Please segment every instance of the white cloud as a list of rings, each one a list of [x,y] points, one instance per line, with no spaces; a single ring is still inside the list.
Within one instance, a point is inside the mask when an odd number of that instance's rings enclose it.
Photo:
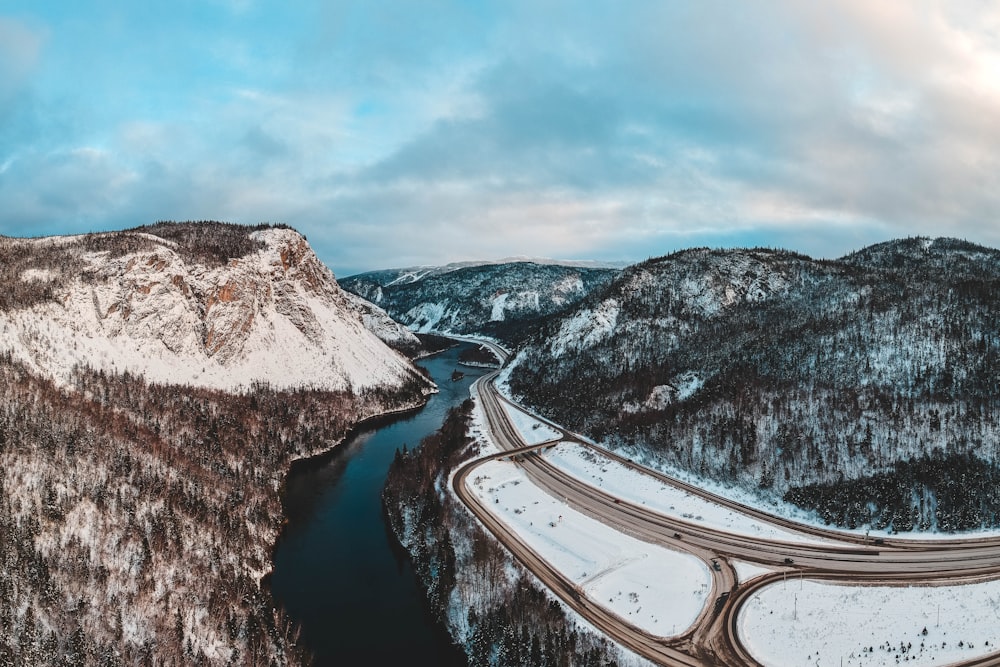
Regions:
[[[790,1],[760,5],[594,2],[583,12],[574,3],[524,1],[492,6],[315,4],[295,11],[246,2],[227,3],[218,26],[182,27],[177,37],[198,36],[197,49],[175,52],[169,31],[120,79],[111,71],[96,71],[94,91],[44,68],[48,49],[64,49],[56,63],[87,59],[56,26],[53,34],[0,18],[0,105],[35,87],[37,109],[0,128],[0,206],[11,220],[74,220],[98,228],[169,218],[222,218],[245,222],[280,219],[304,230],[336,268],[363,269],[392,264],[527,254],[645,256],[688,244],[795,242],[828,256],[856,248],[861,241],[918,233],[957,235],[992,244],[1000,238],[1000,11],[970,0],[926,2],[847,0],[821,4]],[[154,28],[131,16],[119,27],[140,36]],[[127,62],[136,54],[114,52],[93,62]],[[166,78],[156,76],[162,54],[169,56]],[[100,146],[100,154],[73,152],[79,146]],[[86,44],[104,46],[100,33]]]

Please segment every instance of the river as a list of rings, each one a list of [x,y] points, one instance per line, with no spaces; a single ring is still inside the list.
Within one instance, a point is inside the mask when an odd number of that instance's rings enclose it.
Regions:
[[[420,411],[358,431],[327,455],[294,465],[289,474],[285,501],[288,524],[275,549],[271,587],[274,598],[302,628],[302,642],[315,654],[317,667],[356,665],[438,665],[445,667],[466,665],[464,657],[426,611],[423,593],[405,555],[401,554],[384,522],[380,495],[394,452],[405,444],[411,448],[440,427],[448,410],[469,396],[469,385],[486,371],[458,365],[457,357],[465,344],[421,361],[440,389]],[[457,369],[466,374],[462,380],[452,382],[451,375]]]

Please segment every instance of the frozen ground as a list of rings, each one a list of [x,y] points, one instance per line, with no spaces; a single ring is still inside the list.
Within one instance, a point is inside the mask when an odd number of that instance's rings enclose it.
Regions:
[[[663,514],[680,518],[714,528],[744,535],[790,542],[830,544],[827,540],[783,529],[707,501],[646,475],[640,474],[613,460],[571,443],[562,443],[543,454],[548,460],[584,482],[597,486],[608,492],[625,500],[648,507]]]
[[[560,437],[561,433],[526,413],[509,405],[505,401],[500,401],[503,408],[524,441],[529,445],[539,444]]]
[[[1000,581],[947,587],[884,587],[842,586],[818,582],[790,580],[767,587],[748,600],[739,615],[739,630],[745,645],[756,658],[765,664],[779,666],[898,665],[937,665],[968,660],[997,650],[1000,646]]]
[[[735,560],[731,562],[737,574],[738,581],[743,583],[763,574],[774,572],[773,569],[763,567],[755,564],[742,561]]]
[[[695,557],[648,544],[622,534],[558,501],[530,482],[522,471],[513,463],[493,461],[482,465],[468,481],[469,488],[505,523],[541,556],[579,586],[587,596],[634,625],[658,636],[671,636],[682,632],[693,623],[705,604],[711,590],[711,578],[707,567]]]

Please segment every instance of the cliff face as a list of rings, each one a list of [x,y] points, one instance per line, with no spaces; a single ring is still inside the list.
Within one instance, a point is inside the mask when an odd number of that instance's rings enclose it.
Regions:
[[[169,236],[137,231],[87,237],[4,241],[4,255],[36,256],[13,279],[45,291],[45,298],[10,304],[0,314],[0,350],[58,382],[66,382],[76,364],[110,372],[131,372],[152,381],[232,390],[258,381],[282,388],[305,386],[331,390],[399,387],[417,373],[405,357],[387,348],[382,339],[399,348],[419,346],[415,338],[377,308],[344,293],[301,235],[290,229],[267,228],[246,233],[249,253],[214,262]]]

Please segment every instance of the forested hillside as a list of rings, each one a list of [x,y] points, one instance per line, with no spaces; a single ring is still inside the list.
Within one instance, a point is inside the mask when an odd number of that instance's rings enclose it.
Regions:
[[[563,316],[546,324],[518,353],[507,369],[511,391],[562,423],[617,444],[635,444],[657,460],[715,478],[782,494],[806,485],[877,479],[871,475],[895,474],[899,462],[960,457],[986,476],[998,460],[997,418],[1000,414],[1000,252],[950,239],[908,239],[874,246],[837,261],[818,261],[786,251],[692,249],[627,268],[607,289],[596,292]],[[939,527],[942,497],[913,475],[901,474],[891,481],[924,518],[898,523],[951,529],[995,522],[998,505]],[[860,519],[878,521],[885,509],[874,506]],[[789,496],[805,503],[808,494]]]
[[[139,378],[78,371],[71,389],[60,389],[4,356],[0,364],[0,586],[0,664],[34,665],[229,664],[297,664],[300,660],[289,628],[260,581],[270,569],[270,551],[283,521],[279,490],[291,458],[318,452],[338,442],[359,417],[421,402],[421,385],[415,382],[407,395],[379,390],[356,394],[309,391],[276,392],[259,385],[244,395],[147,384]]]

